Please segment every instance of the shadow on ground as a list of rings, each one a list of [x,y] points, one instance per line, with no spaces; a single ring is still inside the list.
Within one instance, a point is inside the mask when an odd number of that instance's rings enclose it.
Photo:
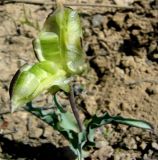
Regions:
[[[71,150],[68,148],[70,147],[56,148],[56,146],[50,143],[46,143],[41,145],[42,146],[33,147],[27,144],[25,144],[21,142],[17,142],[13,140],[10,140],[2,136],[0,136],[0,144],[2,149],[2,153],[6,155],[6,157],[4,158],[10,157],[12,157],[8,159],[17,160],[15,159],[35,160],[45,160],[43,159],[50,160],[58,160],[56,159],[65,160],[71,160],[75,159],[75,157]]]

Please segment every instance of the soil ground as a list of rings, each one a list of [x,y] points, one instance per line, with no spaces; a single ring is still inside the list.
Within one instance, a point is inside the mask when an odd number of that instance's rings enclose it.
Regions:
[[[108,112],[112,115],[120,115],[126,117],[135,118],[147,121],[151,123],[155,129],[154,133],[140,129],[119,125],[108,125],[103,127],[96,131],[96,148],[90,150],[90,155],[86,160],[158,160],[158,65],[158,4],[156,0],[136,0],[126,0],[122,3],[117,0],[107,0],[85,1],[79,0],[84,6],[73,6],[72,8],[76,9],[80,12],[84,33],[83,45],[87,56],[87,63],[89,63],[89,70],[85,75],[76,78],[76,86],[81,83],[84,87],[84,92],[76,98],[80,111],[82,117]],[[32,41],[38,34],[39,30],[48,14],[54,9],[54,5],[45,5],[14,3],[4,3],[0,3],[0,115],[2,120],[0,122],[0,159],[5,160],[38,160],[69,159],[70,152],[68,148],[68,142],[56,131],[35,117],[23,110],[10,114],[10,103],[8,91],[9,85],[12,78],[17,69],[25,63],[34,63],[36,60],[33,52]],[[51,104],[52,97],[44,94],[35,99],[38,105]],[[85,6],[93,2],[97,5],[108,5],[103,7],[91,6]],[[62,104],[69,105],[66,97],[63,97]],[[78,3],[79,1],[68,1],[71,3]],[[47,0],[43,3],[51,3]]]

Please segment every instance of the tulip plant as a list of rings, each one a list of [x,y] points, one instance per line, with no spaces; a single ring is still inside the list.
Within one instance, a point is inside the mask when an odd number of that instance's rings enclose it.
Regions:
[[[76,107],[74,98],[73,89],[70,84],[73,77],[80,74],[86,70],[87,66],[85,62],[85,55],[81,43],[82,33],[82,29],[78,13],[70,8],[67,8],[60,4],[59,4],[54,12],[48,16],[41,31],[38,36],[34,41],[33,46],[38,62],[32,65],[25,65],[19,69],[13,78],[10,86],[11,108],[12,112],[16,111],[20,107],[25,105],[25,109],[38,117],[50,125],[57,130],[70,142],[70,146],[75,155],[78,160],[82,160],[86,157],[88,152],[85,150],[90,146],[95,146],[94,137],[95,129],[103,125],[111,123],[119,123],[132,126],[139,127],[145,129],[151,130],[152,126],[148,123],[144,121],[120,117],[121,116],[110,116],[107,112],[101,116],[94,115],[89,120],[85,119],[82,123],[81,121]],[[53,95],[53,99],[56,106],[55,110],[49,108],[48,110],[41,108],[33,106],[31,102],[32,100],[44,91],[47,91]],[[73,112],[65,111],[62,106],[58,103],[56,92],[63,91],[68,96]]]

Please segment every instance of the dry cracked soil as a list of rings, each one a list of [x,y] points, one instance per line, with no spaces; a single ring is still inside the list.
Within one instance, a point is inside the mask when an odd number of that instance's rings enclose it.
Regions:
[[[75,86],[82,84],[85,90],[80,95],[76,96],[76,101],[78,105],[81,117],[84,118],[97,114],[102,114],[107,111],[112,115],[120,115],[125,117],[136,118],[150,122],[154,128],[154,133],[140,129],[121,125],[107,125],[96,130],[95,138],[96,148],[89,150],[90,156],[85,160],[158,160],[158,63],[158,1],[154,0],[90,0],[84,0],[72,1],[68,3],[82,3],[84,6],[71,6],[80,13],[83,29],[84,36],[83,41],[83,46],[87,56],[87,62],[89,65],[89,70],[84,76],[76,77]],[[71,152],[68,147],[68,142],[59,133],[43,122],[29,113],[23,110],[18,111],[14,113],[10,114],[10,101],[8,91],[10,82],[16,70],[26,63],[34,63],[36,60],[33,52],[32,41],[37,35],[47,15],[54,10],[54,6],[51,0],[42,1],[43,5],[36,4],[16,3],[10,3],[4,0],[0,1],[0,119],[0,159],[5,160],[68,160],[72,159]],[[35,101],[40,107],[46,104],[51,105],[52,97],[44,94],[35,99]],[[65,106],[69,106],[67,98],[61,94],[61,102]],[[40,2],[37,0],[32,0],[31,2]],[[90,7],[89,4],[96,4]]]

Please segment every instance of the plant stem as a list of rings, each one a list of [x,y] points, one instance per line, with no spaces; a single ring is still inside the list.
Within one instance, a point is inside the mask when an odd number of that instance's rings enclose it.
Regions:
[[[70,93],[68,95],[71,107],[74,115],[79,127],[80,132],[82,132],[83,128],[82,130],[82,125],[79,115],[78,110],[76,106],[75,100],[74,93],[72,85],[70,85]]]

